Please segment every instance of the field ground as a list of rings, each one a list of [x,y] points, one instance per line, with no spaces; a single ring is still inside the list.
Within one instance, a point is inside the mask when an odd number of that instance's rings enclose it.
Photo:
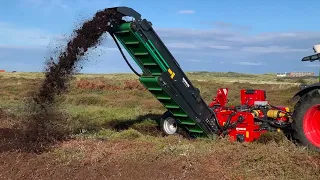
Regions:
[[[37,153],[31,144],[23,141],[23,134],[15,125],[29,115],[24,105],[31,93],[36,91],[43,77],[42,73],[1,73],[0,78],[0,117],[1,121],[0,130],[0,179],[7,179],[320,179],[320,154],[295,145],[280,135],[271,135],[262,140],[252,143],[242,143],[230,142],[224,139],[203,139],[191,140],[178,136],[164,137],[158,129],[154,120],[160,117],[165,110],[162,106],[149,92],[145,91],[134,75],[127,74],[94,75],[82,74],[76,75],[71,83],[70,91],[59,99],[60,104],[59,109],[67,114],[60,122],[64,122],[72,134],[71,138],[54,144]],[[245,75],[233,73],[187,73],[194,84],[199,88],[204,99],[208,104],[219,87],[229,87],[229,104],[236,105],[240,103],[240,88],[266,89],[267,93],[267,98],[272,104],[293,107],[288,100],[298,91],[300,83],[312,83],[318,79],[278,79],[272,75]]]

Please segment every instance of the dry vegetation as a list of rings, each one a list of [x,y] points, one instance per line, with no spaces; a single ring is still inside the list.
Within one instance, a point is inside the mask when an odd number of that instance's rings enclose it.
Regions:
[[[156,126],[155,121],[165,110],[162,106],[149,92],[144,89],[135,76],[128,74],[96,75],[76,75],[72,81],[71,89],[65,96],[58,99],[61,103],[59,109],[66,114],[59,122],[65,122],[64,126],[72,135],[69,140],[58,142],[50,146],[41,147],[41,151],[36,151],[39,147],[24,141],[23,134],[17,125],[22,120],[29,115],[25,110],[25,102],[33,91],[37,89],[43,75],[39,73],[2,73],[0,77],[0,117],[1,121],[0,132],[1,141],[0,146],[0,179],[27,179],[31,178],[52,179],[192,179],[320,179],[320,155],[297,146],[280,135],[267,136],[259,141],[252,143],[231,143],[224,139],[205,139],[189,140],[178,136],[164,137]],[[230,104],[239,104],[241,88],[267,89],[267,97],[272,104],[292,106],[288,101],[299,88],[297,82],[302,81],[298,79],[278,79],[271,75],[243,75],[232,73],[188,73],[193,83],[201,90],[201,94],[208,103],[219,87],[226,87],[230,88],[229,94]],[[308,79],[308,83],[317,79]]]

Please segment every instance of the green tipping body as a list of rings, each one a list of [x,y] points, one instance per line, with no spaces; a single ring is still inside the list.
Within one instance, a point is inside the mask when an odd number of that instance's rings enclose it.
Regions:
[[[158,77],[163,73],[167,73],[170,68],[165,60],[149,39],[145,41],[141,39],[140,35],[131,28],[131,23],[129,22],[127,23],[123,23],[114,34],[117,39],[126,50],[141,69],[144,74],[138,79],[145,87],[149,91],[153,94],[155,98],[159,100],[167,110],[171,112],[171,113],[178,122],[179,126],[185,128],[191,134],[197,136],[204,136],[206,135],[203,130],[199,127],[195,121],[189,117],[187,113],[168,95],[158,83]]]

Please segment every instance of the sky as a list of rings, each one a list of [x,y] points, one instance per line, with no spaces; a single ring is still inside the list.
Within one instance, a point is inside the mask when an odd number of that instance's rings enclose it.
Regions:
[[[276,0],[261,1],[251,0],[231,0],[227,1],[207,0],[148,0],[131,1],[127,0],[11,0],[3,0],[0,7],[0,68],[9,71],[19,71],[28,72],[43,71],[45,59],[54,53],[57,46],[65,46],[73,30],[81,25],[81,23],[92,18],[96,11],[111,7],[120,6],[130,7],[139,12],[142,17],[153,23],[153,28],[174,56],[184,71],[209,71],[251,73],[270,73],[300,71],[312,71],[318,74],[320,67],[320,62],[301,62],[302,58],[314,53],[312,47],[320,41],[320,25],[317,20],[320,0],[299,1],[285,0],[280,1]],[[112,40],[106,36],[102,45],[95,50],[89,52],[84,63],[83,73],[106,73],[131,72]],[[130,56],[126,53],[130,62],[137,68]]]

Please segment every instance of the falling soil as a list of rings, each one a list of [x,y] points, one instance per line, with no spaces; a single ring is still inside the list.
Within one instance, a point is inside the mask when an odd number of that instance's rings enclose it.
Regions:
[[[94,48],[100,43],[101,37],[104,33],[110,30],[113,26],[121,23],[122,19],[121,15],[114,10],[106,9],[106,10],[97,12],[93,19],[84,23],[80,29],[74,31],[75,37],[69,41],[67,45],[66,50],[62,52],[58,58],[58,62],[54,62],[54,59],[51,57],[48,63],[46,71],[46,76],[36,100],[39,103],[53,103],[55,95],[58,95],[67,90],[67,83],[71,75],[75,72],[77,63],[81,60],[81,57],[85,55],[89,48]]]
[[[30,111],[31,116],[24,118],[26,119],[23,124],[25,135],[25,141],[39,142],[51,142],[55,140],[64,138],[69,130],[68,128],[66,119],[61,112],[58,112],[58,108],[55,101],[56,97],[66,92],[68,88],[70,80],[73,74],[77,72],[77,66],[89,48],[95,48],[100,44],[102,35],[106,32],[110,31],[112,27],[118,25],[123,22],[121,14],[111,9],[106,9],[97,12],[91,20],[84,22],[80,28],[75,30],[72,38],[67,44],[66,48],[62,51],[56,60],[51,57],[47,59],[45,74],[45,78],[38,91],[33,98],[32,103],[28,102],[28,111]]]

